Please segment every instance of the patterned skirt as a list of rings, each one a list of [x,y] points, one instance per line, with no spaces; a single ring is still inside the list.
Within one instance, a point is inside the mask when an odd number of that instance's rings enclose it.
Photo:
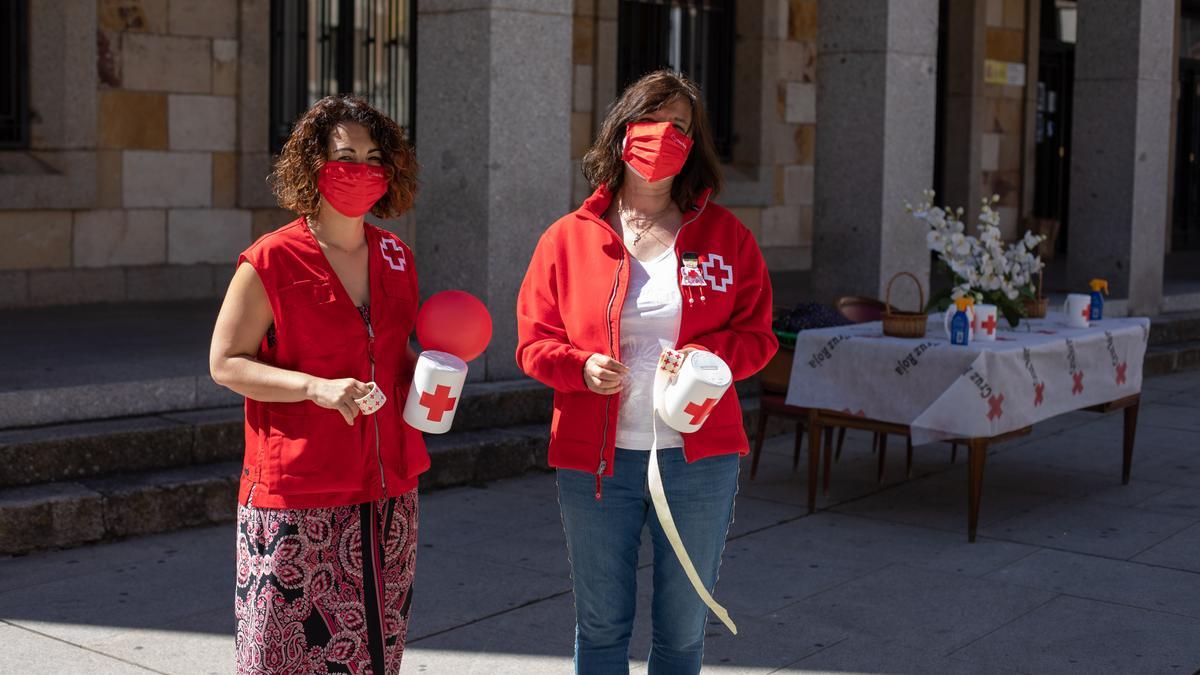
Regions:
[[[266,509],[238,506],[236,613],[236,664],[238,673],[271,674],[349,673],[355,675],[379,675],[399,673],[407,629],[416,554],[418,500],[415,488],[404,496],[351,506],[315,509]]]

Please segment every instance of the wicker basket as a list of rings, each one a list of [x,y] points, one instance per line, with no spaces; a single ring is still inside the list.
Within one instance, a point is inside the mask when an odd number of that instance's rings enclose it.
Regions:
[[[919,280],[909,272],[900,272],[893,276],[887,285],[885,301],[887,306],[882,317],[883,333],[888,336],[903,338],[922,338],[926,335],[927,316],[923,309],[925,305],[924,290]],[[902,312],[894,310],[891,303],[891,293],[894,282],[901,276],[905,276],[911,279],[916,284],[919,295],[919,312]]]
[[[1042,298],[1032,299],[1026,298],[1022,301],[1024,313],[1026,318],[1037,319],[1045,318],[1047,314],[1048,302],[1048,298],[1040,297]]]
[[[1039,273],[1039,280],[1036,299],[1024,298],[1022,302],[1024,313],[1026,317],[1036,319],[1045,318],[1047,314],[1048,304],[1048,299],[1043,296],[1043,273]]]

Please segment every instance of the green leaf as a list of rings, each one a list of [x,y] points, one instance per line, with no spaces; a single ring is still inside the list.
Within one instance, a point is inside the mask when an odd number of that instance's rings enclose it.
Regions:
[[[1006,298],[1002,304],[996,304],[1006,319],[1013,328],[1018,327],[1023,313],[1021,306]]]

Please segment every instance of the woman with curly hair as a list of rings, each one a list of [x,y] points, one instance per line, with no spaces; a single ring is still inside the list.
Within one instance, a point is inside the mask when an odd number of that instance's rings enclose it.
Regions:
[[[416,158],[399,125],[359,98],[338,96],[321,99],[298,120],[270,176],[279,205],[301,217],[261,238],[242,253],[216,323],[210,351],[210,370],[214,381],[245,396],[245,457],[240,479],[237,540],[236,655],[238,673],[398,673],[408,624],[417,535],[417,478],[430,464],[421,435],[403,422],[401,414],[416,358],[408,346],[417,304],[417,280],[411,250],[394,235],[363,221],[367,211],[381,218],[397,217],[412,206],[416,185]]]

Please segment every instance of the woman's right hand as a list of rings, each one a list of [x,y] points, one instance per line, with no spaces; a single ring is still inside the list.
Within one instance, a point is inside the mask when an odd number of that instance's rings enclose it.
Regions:
[[[355,399],[365,397],[370,391],[369,385],[351,378],[329,380],[320,378],[314,378],[308,388],[308,398],[320,407],[336,410],[340,412],[348,425],[353,425],[355,417],[361,413]]]
[[[593,392],[603,395],[611,395],[623,390],[623,379],[629,372],[629,368],[619,362],[600,353],[594,353],[584,364],[583,375],[586,386]]]

